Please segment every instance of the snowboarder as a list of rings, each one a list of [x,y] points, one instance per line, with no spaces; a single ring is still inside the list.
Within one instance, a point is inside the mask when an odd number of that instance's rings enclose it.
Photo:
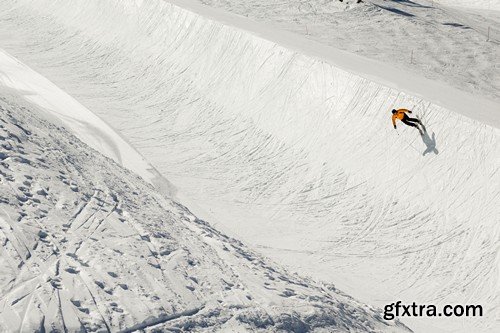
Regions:
[[[395,130],[396,128],[396,119],[400,120],[405,124],[409,126],[414,127],[418,129],[420,133],[420,136],[424,134],[422,130],[418,127],[416,123],[420,124],[425,131],[425,128],[420,120],[416,118],[412,118],[408,117],[406,113],[412,113],[412,111],[405,109],[393,109],[392,112],[392,122]]]

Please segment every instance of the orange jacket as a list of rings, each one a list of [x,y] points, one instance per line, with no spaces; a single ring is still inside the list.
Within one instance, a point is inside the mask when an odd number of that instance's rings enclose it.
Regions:
[[[411,113],[411,111],[406,109],[398,109],[392,116],[392,120],[393,126],[396,126],[396,119],[402,120],[407,112],[410,113]]]

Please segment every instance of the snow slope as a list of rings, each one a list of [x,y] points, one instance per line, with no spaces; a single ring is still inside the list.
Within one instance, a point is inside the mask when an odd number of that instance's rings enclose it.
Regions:
[[[482,304],[486,309],[484,318],[403,318],[423,332],[493,331],[499,327],[494,315],[499,311],[498,267],[500,155],[497,103],[477,99],[477,103],[489,107],[472,110],[468,95],[452,94],[434,103],[410,91],[425,81],[407,74],[407,80],[393,85],[389,79],[341,69],[330,59],[323,60],[315,51],[319,45],[297,38],[301,46],[285,47],[239,28],[220,23],[161,1],[109,1],[5,1],[0,16],[0,39],[2,47],[37,70],[117,129],[148,161],[179,188],[179,197],[195,212],[295,270],[332,282],[365,301],[380,305],[395,301],[443,304],[451,303]],[[408,107],[424,120],[429,132],[421,139],[415,130],[399,126],[398,132],[392,129],[388,111],[394,107]],[[369,63],[376,73],[379,64],[362,60],[364,70]],[[449,107],[457,104],[460,111],[480,119],[469,118]],[[357,57],[343,64],[359,63]],[[236,24],[240,17],[226,19]]]
[[[0,247],[0,332],[68,332],[203,331],[328,332],[335,331],[364,332],[407,331],[403,325],[381,320],[380,311],[359,303],[327,284],[319,284],[290,274],[251,251],[240,242],[227,237],[190,213],[187,208],[162,195],[139,177],[87,146],[59,125],[51,122],[45,116],[53,110],[43,109],[26,101],[17,91],[0,86]]]
[[[500,101],[500,68],[497,63],[500,56],[500,25],[498,20],[499,12],[492,9],[499,9],[500,0],[363,0],[362,4],[354,0],[291,0],[256,0],[252,1],[238,0],[178,0],[179,4],[194,2],[201,3],[235,13],[273,26],[278,29],[286,30],[305,36],[309,39],[363,56],[434,80],[444,82],[461,90]],[[440,4],[467,5],[467,7],[444,7]],[[490,31],[490,40],[487,41],[488,27]]]

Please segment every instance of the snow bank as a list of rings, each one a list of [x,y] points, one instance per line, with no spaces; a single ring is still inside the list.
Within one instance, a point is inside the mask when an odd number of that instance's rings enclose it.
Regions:
[[[16,6],[0,15],[0,23],[8,33],[0,36],[5,49],[39,71],[119,130],[147,160],[179,188],[195,211],[227,231],[261,247],[262,251],[295,269],[334,282],[363,299],[380,305],[401,299],[405,302],[484,304],[486,318],[432,320],[433,327],[426,327],[429,318],[413,321],[427,330],[449,328],[466,331],[472,328],[493,329],[495,312],[498,308],[498,256],[495,246],[499,235],[500,134],[498,128],[497,105],[452,92],[445,99],[431,102],[449,89],[420,79],[385,73],[384,66],[339,53],[327,54],[332,49],[290,38],[277,32],[258,31],[265,39],[242,29],[219,23],[166,2],[98,1],[15,1]],[[389,121],[391,108],[411,108],[426,124],[428,133],[421,138],[415,130],[400,124],[396,132]],[[231,24],[237,25],[239,18],[231,17]],[[282,38],[284,47],[274,41]]]
[[[26,99],[35,103],[61,121],[81,139],[91,147],[141,176],[147,181],[153,182],[157,176],[154,169],[123,139],[110,127],[97,116],[51,82],[25,65],[10,56],[0,49],[0,84],[22,92]]]

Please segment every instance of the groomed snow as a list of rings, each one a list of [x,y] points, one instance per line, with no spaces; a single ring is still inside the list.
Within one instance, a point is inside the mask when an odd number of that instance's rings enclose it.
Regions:
[[[9,2],[0,16],[2,48],[30,65],[117,129],[160,172],[180,189],[179,198],[197,213],[220,228],[258,247],[263,253],[297,271],[332,282],[368,303],[382,305],[398,300],[428,304],[482,304],[485,308],[485,318],[403,318],[420,332],[495,331],[499,305],[498,258],[500,174],[500,135],[497,103],[460,94],[454,89],[404,73],[403,80],[396,70],[385,71],[386,66],[343,53],[284,33],[255,28],[247,20],[199,7],[186,10],[162,1],[93,1],[85,2],[61,1]],[[395,107],[408,107],[427,124],[428,133],[420,139],[416,130],[402,126],[395,132],[390,122],[390,110]],[[454,93],[439,94],[440,89]],[[351,64],[361,64],[357,71]]]

